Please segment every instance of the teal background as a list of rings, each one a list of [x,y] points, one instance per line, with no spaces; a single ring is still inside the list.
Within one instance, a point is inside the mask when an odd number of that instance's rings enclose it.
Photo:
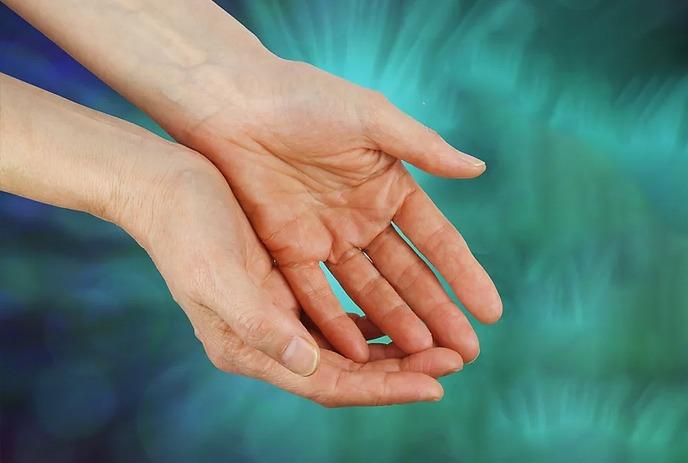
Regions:
[[[253,380],[226,375],[213,369],[148,257],[123,232],[99,220],[0,193],[0,461],[300,462],[407,461],[440,462],[688,462],[688,11],[687,2],[626,0],[382,1],[249,1],[220,3],[258,35],[267,46],[282,57],[304,60],[361,84],[381,90],[398,105],[445,136],[452,144],[487,161],[489,171],[478,180],[450,182],[415,172],[424,187],[461,230],[498,285],[505,302],[504,320],[493,326],[478,326],[483,348],[478,362],[442,381],[447,393],[441,403],[367,409],[326,409]],[[162,133],[155,125],[7,9],[0,6],[0,71]]]

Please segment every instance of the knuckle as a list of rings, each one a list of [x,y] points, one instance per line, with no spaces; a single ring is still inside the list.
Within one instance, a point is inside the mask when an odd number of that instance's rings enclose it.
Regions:
[[[405,291],[411,288],[418,282],[420,277],[423,273],[423,267],[418,262],[414,262],[407,265],[402,271],[397,281],[397,286],[401,291]]]
[[[330,287],[323,285],[310,288],[304,292],[305,298],[313,305],[314,305],[321,301],[328,299],[331,293]]]
[[[400,318],[403,314],[412,314],[410,307],[405,303],[401,302],[390,308],[383,316],[382,319],[382,324],[385,324],[390,321],[393,321]]]
[[[221,371],[225,371],[226,365],[222,356],[214,353],[207,352],[207,356],[212,365],[217,369]]]
[[[375,293],[375,292],[383,290],[387,282],[381,274],[377,274],[368,280],[359,291],[359,297],[365,298]]]
[[[367,254],[372,257],[371,253],[374,254],[383,253],[389,245],[393,243],[394,236],[396,233],[392,227],[386,227],[378,236],[374,238],[368,246],[364,249]]]
[[[346,250],[339,255],[335,255],[333,259],[331,259],[332,264],[336,266],[340,266],[345,264],[360,256],[362,252],[360,248],[352,247]]]
[[[454,227],[449,221],[444,221],[440,226],[436,228],[422,241],[421,245],[428,250],[431,254],[438,250],[440,246],[444,246],[449,240],[445,239],[447,235],[452,234],[456,231]]]
[[[272,321],[267,317],[252,313],[238,317],[237,321],[242,331],[242,337],[247,344],[252,345],[268,342],[274,337],[274,327]]]
[[[175,286],[171,291],[174,300],[181,305],[191,302],[208,307],[216,306],[219,299],[219,290],[216,271],[213,271],[214,266],[206,252],[195,246],[190,246],[179,255],[179,263],[172,268],[169,274],[165,275],[167,281]]]
[[[200,305],[208,308],[216,307],[221,298],[216,278],[212,270],[212,265],[203,253],[194,249],[186,249],[178,258],[179,262],[174,265],[164,265],[158,267],[168,286],[170,295],[176,304],[182,307],[187,307],[191,305]],[[223,291],[228,292],[229,288]]]
[[[230,336],[223,336],[222,340],[213,346],[206,347],[206,353],[213,366],[222,372],[232,373],[237,371],[237,364],[235,348],[235,340]]]
[[[233,369],[233,364],[224,349],[220,348],[206,348],[206,353],[209,360],[214,367],[221,371],[226,372],[231,372]]]
[[[341,391],[342,389],[342,383],[346,373],[342,371],[340,371],[333,382],[328,386],[323,387],[319,389],[312,395],[311,399],[323,407],[328,409],[342,407],[345,403],[344,397]]]
[[[208,358],[212,365],[219,370],[225,372],[237,372],[237,356],[240,344],[225,322],[217,318],[201,329],[194,328],[194,332],[202,344]]]

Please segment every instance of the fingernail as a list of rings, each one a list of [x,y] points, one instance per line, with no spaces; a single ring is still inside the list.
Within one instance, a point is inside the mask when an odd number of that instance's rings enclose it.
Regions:
[[[440,401],[443,397],[444,393],[444,391],[442,387],[438,382],[432,389],[428,391],[428,396],[427,400],[431,401],[436,402]]]
[[[319,350],[311,343],[302,337],[294,336],[282,353],[282,364],[293,372],[303,376],[309,376],[313,374],[318,366],[319,356]]]
[[[469,163],[475,167],[479,167],[486,166],[485,162],[480,159],[463,152],[459,151],[459,152],[464,160]]]
[[[467,362],[467,365],[473,364],[477,360],[480,355],[480,351],[479,349],[475,357],[469,362]]]

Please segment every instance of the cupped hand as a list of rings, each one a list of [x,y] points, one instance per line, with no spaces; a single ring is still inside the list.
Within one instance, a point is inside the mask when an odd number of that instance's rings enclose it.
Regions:
[[[462,358],[450,349],[435,348],[408,356],[391,345],[372,345],[370,362],[355,363],[330,350],[318,330],[308,332],[301,320],[302,312],[289,287],[254,232],[223,177],[211,163],[197,153],[181,148],[173,156],[167,155],[164,170],[146,194],[122,202],[123,206],[108,215],[127,229],[148,252],[165,279],[175,299],[183,308],[214,365],[225,371],[258,378],[327,406],[372,405],[439,400],[443,394],[442,387],[434,378],[461,369]],[[364,319],[356,319],[364,332],[372,331]]]
[[[495,287],[454,226],[442,214],[401,163],[403,159],[432,174],[455,178],[477,177],[486,170],[484,162],[453,149],[439,135],[402,113],[379,93],[364,89],[303,63],[272,59],[232,79],[232,86],[213,85],[222,78],[208,79],[206,90],[213,95],[214,110],[201,112],[172,132],[175,137],[211,158],[227,179],[259,237],[275,261],[301,306],[335,349],[355,361],[365,362],[369,356],[366,340],[350,316],[346,316],[319,266],[323,261],[342,286],[367,315],[369,322],[391,337],[397,348],[406,353],[417,353],[436,345],[458,351],[466,362],[473,360],[479,353],[478,339],[466,316],[454,304],[428,266],[399,233],[397,227],[442,274],[467,309],[481,322],[492,323],[501,317],[502,305]]]

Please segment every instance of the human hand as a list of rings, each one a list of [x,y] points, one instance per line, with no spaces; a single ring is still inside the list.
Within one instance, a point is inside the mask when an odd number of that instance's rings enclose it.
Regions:
[[[188,149],[166,141],[132,124],[92,111],[0,74],[0,131],[3,136],[0,145],[0,190],[65,207],[82,210],[116,223],[134,237],[152,257],[175,298],[188,315],[212,362],[223,370],[255,377],[328,406],[351,405],[370,405],[440,399],[443,389],[433,377],[458,370],[463,365],[459,355],[447,349],[432,349],[407,357],[392,347],[380,345],[372,346],[373,360],[359,365],[315,344],[323,338],[316,330],[311,336],[299,319],[301,312],[283,278],[256,237],[221,173],[205,158]]]
[[[468,310],[481,322],[493,323],[501,316],[502,304],[493,283],[469,250],[464,240],[402,165],[400,158],[436,175],[459,178],[477,177],[486,169],[483,162],[454,150],[437,134],[399,111],[380,94],[357,86],[303,63],[263,57],[256,59],[249,72],[239,74],[225,87],[215,85],[221,78],[200,86],[216,98],[216,112],[202,112],[171,125],[173,136],[209,156],[227,178],[260,239],[276,261],[302,307],[336,349],[357,362],[367,360],[367,344],[353,322],[343,312],[318,264],[322,261],[371,320],[405,353],[419,352],[435,344],[458,351],[467,362],[479,354],[478,340],[467,318],[453,303],[431,270],[392,226],[392,221],[439,270]]]
[[[302,306],[337,350],[357,361],[366,361],[369,352],[364,338],[349,317],[345,316],[317,264],[323,261],[373,321],[406,352],[417,352],[435,343],[456,350],[469,362],[479,353],[478,339],[465,316],[456,308],[431,271],[391,226],[395,223],[444,276],[467,309],[481,322],[495,322],[503,310],[495,287],[470,252],[462,238],[400,164],[402,158],[431,173],[451,177],[475,177],[484,171],[483,164],[454,150],[436,134],[404,115],[377,93],[359,87],[302,63],[280,60],[266,50],[253,35],[211,1],[198,1],[191,16],[185,4],[155,0],[140,2],[111,1],[106,5],[77,1],[2,0],[120,92],[151,115],[178,140],[210,157],[229,181],[258,234],[276,260]]]
[[[376,405],[438,400],[443,396],[442,386],[433,378],[459,370],[464,362],[454,350],[433,348],[409,356],[391,346],[371,343],[371,357],[367,363],[355,363],[331,350],[321,334],[313,327],[312,338],[300,321],[301,310],[284,279],[259,241],[222,175],[206,160],[196,153],[187,150],[176,155],[184,161],[181,167],[175,167],[145,195],[146,202],[126,202],[127,206],[117,212],[117,221],[125,224],[151,256],[167,283],[175,299],[187,314],[212,363],[221,370],[260,379],[329,407],[351,405]],[[363,319],[356,319],[364,332],[373,332]],[[167,169],[172,158],[168,154]],[[314,341],[323,346],[319,350]]]

